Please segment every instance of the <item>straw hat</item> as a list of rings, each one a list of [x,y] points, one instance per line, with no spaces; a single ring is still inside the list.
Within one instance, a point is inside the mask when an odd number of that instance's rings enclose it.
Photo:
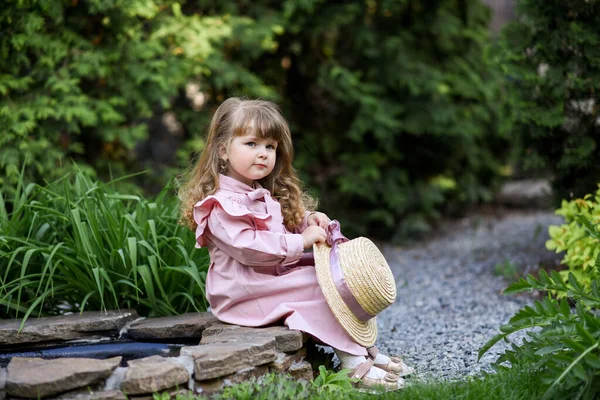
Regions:
[[[342,326],[353,339],[362,346],[369,347],[373,345],[377,336],[377,326],[375,316],[394,302],[396,298],[396,287],[393,275],[383,255],[371,240],[361,237],[351,240],[346,239],[339,230],[339,223],[334,220],[327,228],[328,233],[327,244],[314,244],[314,250],[315,268],[318,281],[327,302],[334,315]]]

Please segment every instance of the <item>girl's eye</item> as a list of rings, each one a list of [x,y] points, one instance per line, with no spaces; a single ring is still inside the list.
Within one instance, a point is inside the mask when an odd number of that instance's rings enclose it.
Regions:
[[[266,149],[274,150],[276,149],[274,145],[270,144],[266,146],[268,148]]]
[[[246,145],[252,147],[256,145],[256,143],[254,142],[247,142]]]

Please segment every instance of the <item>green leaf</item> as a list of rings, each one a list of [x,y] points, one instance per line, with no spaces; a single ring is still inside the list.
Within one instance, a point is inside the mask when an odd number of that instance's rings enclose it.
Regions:
[[[565,377],[576,365],[582,361],[587,354],[598,348],[598,343],[596,343],[589,347],[580,354],[576,359],[572,361],[566,369],[561,373],[559,377],[554,380],[551,385],[548,389],[544,394],[542,398],[547,400],[554,392],[554,391],[560,383]]]
[[[582,324],[579,323],[574,325],[581,338],[588,344],[593,344],[597,342],[597,340],[592,336],[588,330],[586,330]]]
[[[576,293],[580,293],[582,292],[582,288],[578,281],[573,273],[569,272],[568,279],[569,283],[573,289]]]
[[[560,309],[562,314],[566,317],[568,317],[570,314],[570,308],[566,299],[567,298],[562,298],[560,301]]]

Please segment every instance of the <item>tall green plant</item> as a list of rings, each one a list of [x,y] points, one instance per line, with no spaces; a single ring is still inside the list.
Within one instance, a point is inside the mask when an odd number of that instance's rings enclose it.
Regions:
[[[549,276],[543,269],[537,279],[530,275],[511,285],[505,290],[506,294],[535,290],[549,293],[543,301],[535,301],[534,306],[526,306],[514,315],[506,325],[500,327],[501,332],[492,338],[479,352],[479,358],[498,342],[519,331],[526,330],[528,336],[520,345],[514,344],[496,361],[498,368],[503,368],[502,363],[525,366],[529,370],[539,373],[539,379],[548,386],[544,398],[579,398],[592,399],[600,395],[600,254],[600,232],[595,203],[587,197],[564,203],[557,213],[564,216],[570,224],[559,227],[552,225],[549,229],[552,239],[547,242],[547,248],[566,252],[565,261],[569,267],[568,271],[552,271]],[[573,310],[569,304],[574,304]]]
[[[585,289],[577,280],[573,274],[569,274],[567,285],[554,270],[550,276],[542,271],[538,280],[531,276],[510,286],[504,292],[508,294],[532,290],[551,291],[564,294],[560,301],[550,297],[534,303],[534,307],[527,306],[514,315],[507,324],[500,327],[501,332],[488,341],[479,352],[479,359],[498,342],[519,331],[527,330],[527,337],[520,345],[514,344],[496,362],[497,368],[507,368],[503,363],[524,366],[527,370],[537,372],[540,381],[547,386],[544,398],[578,398],[593,399],[600,393],[600,318],[598,312],[600,305],[600,280],[593,280],[590,290]],[[567,298],[576,303],[574,311],[570,308]]]
[[[58,313],[60,308],[66,306],[78,311],[135,308],[143,315],[167,315],[206,309],[205,291],[205,278],[208,265],[208,255],[205,249],[194,249],[194,234],[178,224],[178,199],[168,194],[166,189],[154,200],[116,192],[111,185],[116,182],[104,183],[94,181],[80,170],[74,176],[68,175],[46,186],[31,184],[24,186],[21,179],[12,198],[4,198],[0,191],[0,308],[3,317],[24,317]]]

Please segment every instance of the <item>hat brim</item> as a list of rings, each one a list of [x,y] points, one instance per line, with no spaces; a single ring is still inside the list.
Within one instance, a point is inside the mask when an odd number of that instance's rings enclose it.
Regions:
[[[331,274],[329,260],[331,248],[323,244],[315,244],[313,247],[316,274],[318,282],[325,298],[333,314],[344,329],[357,343],[365,347],[369,347],[375,344],[377,336],[377,324],[375,316],[367,321],[359,320],[346,304],[340,295]]]

